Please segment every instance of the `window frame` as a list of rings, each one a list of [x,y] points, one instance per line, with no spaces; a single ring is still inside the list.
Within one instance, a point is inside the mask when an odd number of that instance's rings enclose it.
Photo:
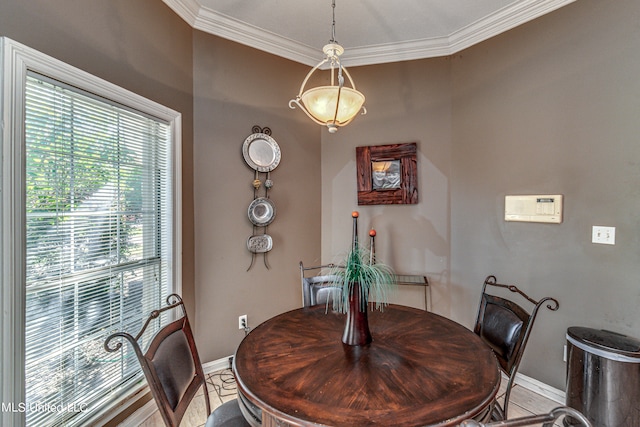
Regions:
[[[0,293],[1,297],[0,332],[0,379],[0,402],[18,404],[25,401],[25,373],[26,237],[25,144],[24,113],[26,78],[29,71],[44,75],[152,116],[169,124],[171,128],[170,166],[172,205],[170,225],[172,238],[169,292],[182,293],[182,237],[181,233],[182,213],[181,148],[182,118],[180,113],[5,37],[0,37],[0,150],[2,157],[0,165],[0,228],[2,235],[0,246]],[[26,415],[23,410],[0,411],[0,426],[25,425]],[[110,404],[93,414],[92,419],[100,418],[118,406],[123,407],[122,401],[140,392],[141,387],[133,390],[121,399]]]

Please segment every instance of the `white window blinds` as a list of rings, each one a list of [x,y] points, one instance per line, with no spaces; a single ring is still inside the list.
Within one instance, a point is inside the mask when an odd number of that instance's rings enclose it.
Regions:
[[[124,344],[121,353],[106,353],[103,347],[105,336],[121,329],[135,334],[151,310],[161,306],[172,285],[172,225],[171,126],[166,122],[35,73],[28,73],[25,93],[26,215],[26,297],[25,354],[26,415],[27,426],[51,426],[76,425],[142,380],[140,368],[129,346]]]

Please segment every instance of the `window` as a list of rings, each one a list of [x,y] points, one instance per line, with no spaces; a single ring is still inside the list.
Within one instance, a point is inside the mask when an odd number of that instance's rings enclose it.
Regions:
[[[14,270],[12,282],[3,281],[3,295],[13,295],[17,306],[13,322],[3,321],[3,339],[11,334],[21,348],[8,355],[3,349],[3,366],[13,365],[15,390],[24,384],[24,392],[2,393],[3,417],[25,417],[27,426],[81,425],[144,382],[137,360],[129,346],[124,345],[120,353],[106,353],[103,347],[105,336],[116,330],[137,331],[150,311],[162,305],[167,293],[179,290],[178,238],[175,229],[178,205],[176,172],[178,114],[5,39],[4,47],[25,53],[23,71],[13,83],[14,98],[10,110],[15,138],[3,138],[3,151],[25,159],[17,165],[3,164],[5,170],[13,168],[11,189],[3,181],[3,187],[15,194],[20,206],[2,205],[3,218],[13,223],[15,243],[3,236],[3,251],[20,248],[11,263],[2,263],[3,278],[7,278],[7,270]],[[3,81],[9,74],[5,63]]]

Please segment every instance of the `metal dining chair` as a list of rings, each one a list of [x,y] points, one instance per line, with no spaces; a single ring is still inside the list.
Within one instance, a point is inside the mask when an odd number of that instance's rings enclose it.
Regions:
[[[172,294],[167,297],[167,306],[152,311],[136,337],[124,332],[113,333],[106,338],[104,347],[107,352],[115,352],[121,350],[125,338],[129,342],[135,352],[163,420],[167,427],[178,427],[191,401],[198,391],[203,387],[203,395],[208,416],[207,427],[245,427],[249,426],[241,412],[237,399],[226,402],[211,412],[207,383],[199,357],[183,301],[177,294]],[[139,342],[149,324],[163,313],[173,309],[180,309],[182,316],[162,327],[152,338],[146,352],[142,351]],[[121,338],[111,347],[112,339]]]
[[[322,273],[334,268],[340,268],[332,264],[317,266],[305,267],[301,260],[299,264],[300,270],[302,293],[302,303],[303,307],[308,307],[323,304],[332,306],[334,301],[338,300],[341,296],[342,292],[342,287],[335,284],[336,276],[329,274],[322,274]],[[321,274],[317,275],[308,275],[314,271]]]
[[[589,427],[593,427],[592,423],[580,412],[570,407],[562,406],[554,409],[550,412],[546,414],[535,415],[522,417],[506,420],[484,423],[473,420],[466,420],[461,423],[459,427],[513,427],[532,426],[541,424],[544,427],[552,427],[556,421],[565,416],[564,425]]]
[[[546,307],[554,312],[560,306],[556,299],[549,297],[536,301],[519,289],[514,285],[498,284],[495,276],[489,275],[484,282],[474,332],[492,349],[499,363],[500,368],[508,378],[503,404],[496,402],[492,416],[492,420],[501,420],[507,418],[510,395],[518,368],[531,332],[535,320],[539,310],[545,302],[549,302]],[[487,287],[504,288],[520,295],[533,306],[530,313],[516,303],[506,298],[491,294],[487,292]]]

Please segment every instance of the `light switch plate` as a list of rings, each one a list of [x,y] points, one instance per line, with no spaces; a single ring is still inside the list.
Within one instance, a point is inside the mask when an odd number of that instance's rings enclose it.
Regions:
[[[615,245],[615,227],[599,226],[592,226],[592,243],[600,244],[604,244]]]

